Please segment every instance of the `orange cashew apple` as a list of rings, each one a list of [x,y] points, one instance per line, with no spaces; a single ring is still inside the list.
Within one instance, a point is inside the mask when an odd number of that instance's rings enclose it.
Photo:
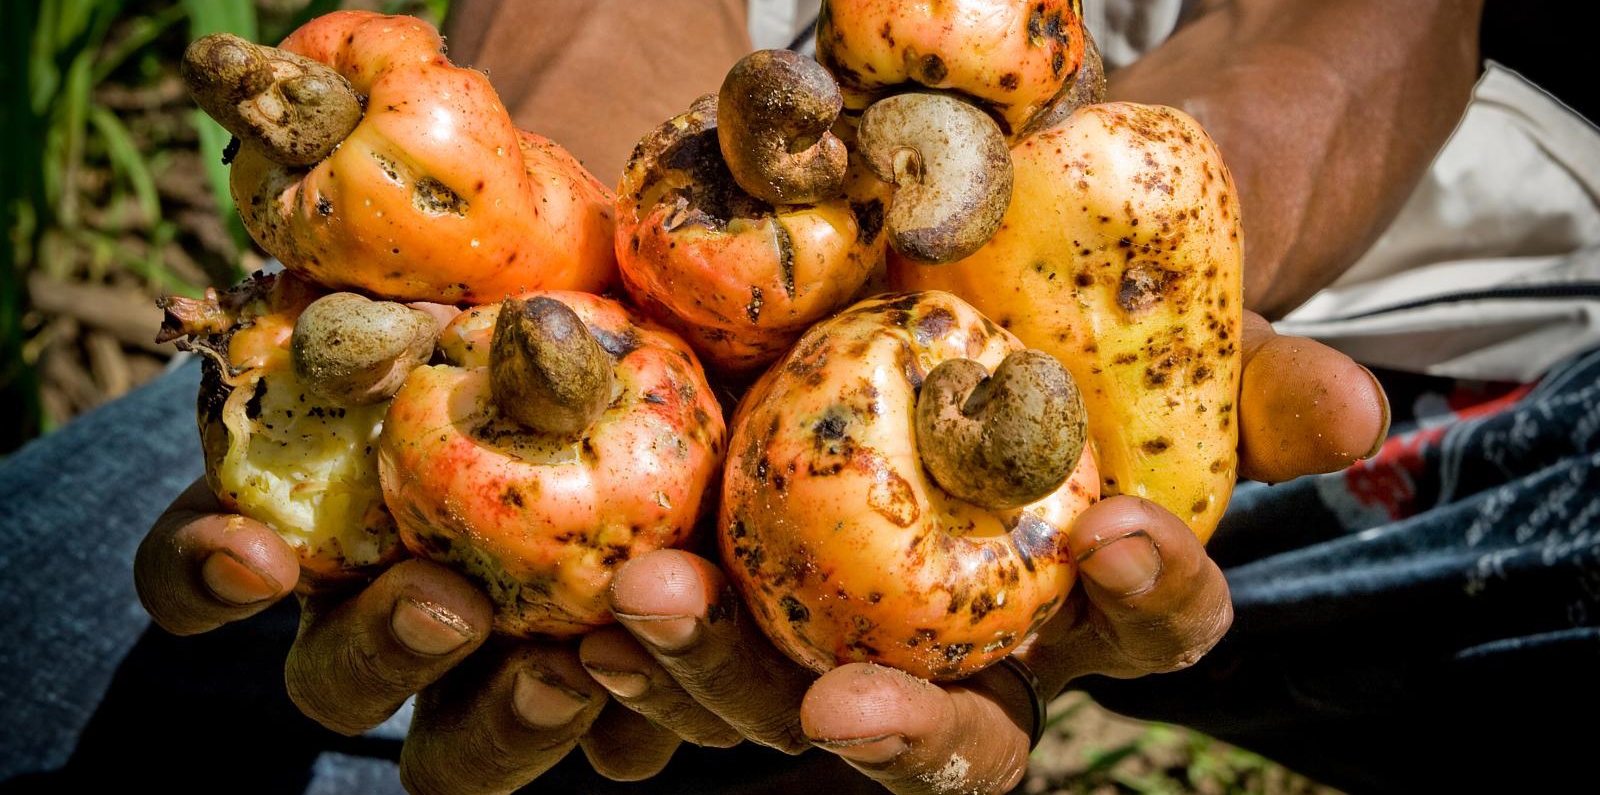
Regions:
[[[1192,118],[1172,108],[1111,102],[1078,108],[1060,125],[1023,140],[1011,150],[1015,168],[1013,199],[996,235],[975,254],[958,262],[929,268],[904,261],[891,262],[891,283],[902,289],[945,289],[961,296],[1027,343],[1059,357],[1082,387],[1104,495],[1133,494],[1153,500],[1185,520],[1202,541],[1210,537],[1228,502],[1235,480],[1237,436],[1236,401],[1241,370],[1242,244],[1237,192],[1214,143]]]
[[[391,299],[480,304],[531,289],[603,290],[614,281],[612,195],[567,152],[547,139],[516,129],[484,74],[450,64],[437,31],[417,19],[345,10],[319,17],[292,33],[278,48],[262,47],[223,33],[196,40],[184,55],[183,76],[197,103],[236,136],[231,175],[232,194],[247,229],[262,247],[298,274],[335,289],[354,288]]]
[[[921,0],[824,0],[817,27],[817,59],[837,78],[846,108],[856,114],[883,97],[917,86],[957,93],[989,113],[1012,142],[1038,129],[1055,105],[1071,94],[1086,60],[1093,60],[1092,69],[1098,71],[1098,56],[1085,58],[1090,49],[1082,25],[1081,0],[948,0],[934,4]]]
[[[733,100],[749,93],[725,91],[722,109],[716,96],[707,95],[645,137],[631,156],[619,188],[615,247],[625,290],[647,315],[684,335],[713,370],[736,376],[756,371],[782,354],[807,327],[851,301],[873,274],[880,274],[886,245],[881,231],[889,187],[879,181],[853,156],[846,162],[843,143],[825,132],[832,123],[824,98],[813,97],[807,111],[813,128],[804,134],[817,154],[805,160],[788,157],[791,142],[799,145],[782,108],[749,107]],[[790,71],[805,69],[791,52],[780,58],[765,51],[749,57],[730,76],[730,82],[741,80],[787,85]],[[816,72],[806,85],[819,92],[833,84],[814,62],[803,61]],[[744,189],[729,167],[734,166],[755,189]],[[757,189],[787,204],[756,198]],[[815,174],[833,169],[831,182]]]
[[[794,660],[818,672],[852,661],[874,661],[932,679],[959,679],[1003,658],[1058,609],[1076,578],[1065,535],[1072,520],[1099,497],[1095,461],[1084,445],[1083,405],[1070,376],[1052,357],[1029,349],[952,294],[926,291],[865,300],[813,328],[744,397],[734,418],[718,522],[720,549],[729,575],[767,635]]]
[[[496,605],[495,630],[512,635],[561,637],[580,634],[612,620],[605,598],[613,571],[636,554],[684,543],[709,503],[711,483],[723,456],[725,430],[720,408],[695,357],[675,334],[633,317],[621,304],[581,292],[542,292],[463,312],[444,329],[439,346],[449,363],[415,368],[393,399],[379,444],[381,483],[405,544],[413,553],[453,565],[480,583]]]
[[[430,315],[398,304],[374,301],[344,293],[330,295],[289,273],[256,276],[221,295],[209,290],[206,299],[166,298],[162,339],[182,339],[180,346],[205,354],[197,412],[208,483],[224,508],[270,525],[300,556],[302,589],[373,574],[404,554],[378,482],[377,444],[389,397],[400,384],[392,373],[408,370],[431,355],[438,328]]]

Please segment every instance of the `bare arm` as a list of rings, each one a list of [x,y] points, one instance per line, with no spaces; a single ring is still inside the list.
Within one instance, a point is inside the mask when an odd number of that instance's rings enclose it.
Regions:
[[[1269,316],[1283,315],[1334,279],[1360,255],[1389,223],[1459,119],[1478,71],[1478,36],[1483,0],[1346,0],[1337,3],[1294,0],[1207,0],[1178,33],[1138,62],[1110,76],[1110,98],[1176,106],[1197,117],[1218,143],[1239,185],[1246,231],[1245,297],[1249,307]]]

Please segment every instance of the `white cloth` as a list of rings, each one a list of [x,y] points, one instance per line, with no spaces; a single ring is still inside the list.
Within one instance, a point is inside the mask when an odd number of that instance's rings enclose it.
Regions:
[[[1600,345],[1600,130],[1514,72],[1491,62],[1476,87],[1463,119],[1393,223],[1366,254],[1337,281],[1275,325],[1281,332],[1317,338],[1368,364],[1449,377],[1530,381],[1559,360]]]

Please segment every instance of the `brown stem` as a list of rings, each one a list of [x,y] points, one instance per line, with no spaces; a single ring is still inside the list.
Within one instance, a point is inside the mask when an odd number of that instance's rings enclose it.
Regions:
[[[1041,499],[1058,489],[1075,470],[1084,447],[1086,430],[1085,411],[1079,391],[1068,371],[1053,357],[1035,349],[1010,354],[991,377],[981,363],[966,359],[947,360],[932,370],[923,382],[916,406],[917,444],[924,465],[943,489],[961,499],[996,510],[1015,508]]]
[[[325,158],[362,120],[362,99],[345,78],[324,64],[280,49],[257,45],[231,34],[210,34],[188,45],[179,71],[197,105],[232,134],[263,149],[270,160],[289,166],[310,166]]]
[[[829,199],[841,194],[847,167],[846,145],[829,131],[842,108],[842,98],[834,79],[815,61],[787,50],[761,50],[742,58],[728,73],[718,97],[718,137],[723,157],[739,186],[756,198],[775,204],[811,203]]]
[[[576,437],[588,429],[610,403],[614,376],[612,359],[576,314],[562,302],[543,296],[527,300],[508,298],[502,303],[492,337],[489,370],[493,398],[501,413],[539,433],[566,438]]]

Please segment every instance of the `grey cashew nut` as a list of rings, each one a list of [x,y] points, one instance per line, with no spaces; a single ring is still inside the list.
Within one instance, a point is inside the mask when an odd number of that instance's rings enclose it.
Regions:
[[[261,147],[269,159],[284,165],[299,167],[314,165],[333,151],[359,123],[363,115],[362,99],[344,77],[327,65],[285,50],[258,45],[231,34],[212,34],[191,42],[184,54],[179,71],[194,101],[209,115],[236,137]]]
[[[392,397],[413,368],[430,360],[439,332],[437,321],[429,314],[394,302],[375,301],[354,293],[342,292],[323,296],[305,308],[296,321],[290,344],[291,366],[303,386],[314,394],[343,406],[369,405]]]
[[[718,97],[718,138],[723,158],[738,185],[752,196],[773,204],[814,203],[840,195],[847,168],[846,145],[829,131],[843,106],[842,96],[832,76],[815,61],[787,50],[761,50],[744,57],[728,72]]]
[[[974,252],[994,235],[1011,200],[1013,169],[1009,149],[999,127],[989,116],[966,101],[942,94],[908,93],[879,100],[864,111],[859,127],[859,145],[868,165],[879,177],[898,186],[885,221],[891,245],[904,256],[926,263],[943,263],[960,259]]]
[[[1016,508],[1044,498],[1061,487],[1078,465],[1086,439],[1085,411],[1080,392],[1068,371],[1051,355],[1032,349],[1008,355],[991,377],[984,366],[967,358],[943,361],[926,376],[917,399],[915,420],[918,450],[925,467],[941,487],[957,498],[996,510]]]
[[[613,360],[573,310],[556,299],[541,296],[527,300],[508,298],[502,303],[491,340],[489,371],[492,399],[502,414],[536,432],[564,439],[576,438],[589,428],[611,402],[614,376]]]

